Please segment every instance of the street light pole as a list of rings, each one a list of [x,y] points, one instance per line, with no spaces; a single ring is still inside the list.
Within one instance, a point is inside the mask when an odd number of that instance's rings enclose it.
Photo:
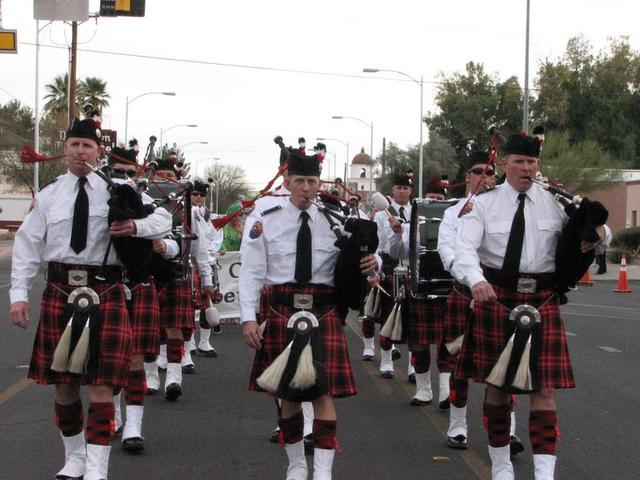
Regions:
[[[217,167],[219,158],[214,158],[215,163],[214,166],[214,171],[216,174],[217,179],[216,184],[216,196],[215,207],[216,215],[218,214],[219,206],[219,196],[220,180],[220,176],[218,172],[218,168]]]
[[[167,128],[168,129],[162,129],[161,127],[160,138],[160,148],[162,149],[164,145],[163,142],[163,134],[172,129],[179,127],[184,127],[195,128],[199,126],[196,124],[178,124]]]
[[[529,43],[530,9],[530,0],[527,0],[526,7],[527,8],[526,15],[526,29],[525,62],[525,83],[524,88],[523,111],[523,131],[528,133],[529,98],[528,100],[529,92]]]
[[[420,86],[420,113],[419,158],[419,173],[418,177],[419,181],[418,186],[418,198],[422,198],[423,186],[423,122],[424,124],[423,117],[423,77],[421,76],[419,80],[403,72],[389,69],[365,68],[364,67],[363,72],[368,73],[389,72],[398,74],[408,78]]]
[[[349,161],[349,143],[341,140],[339,139],[327,137],[316,137],[317,142],[318,141],[335,141],[339,143],[340,143],[346,147],[346,158],[347,160],[345,164],[345,172],[346,170],[346,166],[348,165]],[[334,178],[337,176],[336,171],[336,165],[334,162]],[[346,181],[346,177],[344,180]]]
[[[125,145],[127,145],[128,139],[128,120],[129,104],[142,97],[148,95],[155,95],[153,94],[169,96],[174,96],[177,94],[174,92],[146,92],[141,94],[133,97],[130,101],[128,96],[126,97],[125,120]]]
[[[371,166],[370,164],[371,169],[370,174],[370,195],[373,191],[373,166],[374,162],[373,151],[373,122],[369,123],[359,118],[350,116],[332,116],[332,119],[350,119],[358,121],[369,127],[370,131],[370,154],[371,162],[370,160]]]

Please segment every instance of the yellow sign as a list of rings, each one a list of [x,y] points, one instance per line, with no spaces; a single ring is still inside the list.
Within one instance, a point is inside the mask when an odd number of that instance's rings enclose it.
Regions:
[[[115,10],[119,12],[120,11],[124,11],[129,12],[131,9],[131,0],[115,0]]]
[[[17,30],[0,30],[0,53],[17,53]]]

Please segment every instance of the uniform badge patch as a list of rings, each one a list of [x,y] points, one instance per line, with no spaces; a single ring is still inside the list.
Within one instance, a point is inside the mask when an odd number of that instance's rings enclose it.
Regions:
[[[255,239],[261,236],[263,229],[262,223],[258,221],[256,221],[253,225],[249,233],[249,237],[252,239]]]
[[[465,206],[464,208],[463,215],[465,215],[469,213],[473,210],[473,204],[472,202],[468,202]]]

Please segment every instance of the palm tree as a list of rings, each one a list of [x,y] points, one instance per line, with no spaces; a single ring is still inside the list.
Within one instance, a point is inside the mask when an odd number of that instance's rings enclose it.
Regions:
[[[44,110],[49,113],[60,113],[68,111],[68,74],[66,73],[63,75],[59,75],[55,77],[53,83],[45,85],[45,88],[48,92],[44,99],[48,101],[44,106]]]
[[[111,96],[106,92],[107,86],[106,82],[97,77],[87,77],[78,83],[78,95],[79,103],[83,105],[90,103],[97,111],[102,111],[104,107],[108,107],[109,103],[107,99]]]

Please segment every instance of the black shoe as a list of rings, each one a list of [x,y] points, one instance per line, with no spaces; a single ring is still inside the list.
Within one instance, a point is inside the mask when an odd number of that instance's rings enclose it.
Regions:
[[[78,477],[73,477],[59,474],[54,477],[54,480],[82,480],[83,478],[82,476]]]
[[[370,355],[367,355],[363,354],[361,358],[362,361],[373,361],[374,357]]]
[[[433,402],[430,400],[426,401],[413,397],[410,402],[410,405],[413,406],[423,406],[431,404]]]
[[[315,443],[313,435],[313,433],[311,433],[303,437],[304,444],[305,454],[310,455],[314,454],[314,447]]]
[[[166,387],[165,395],[165,399],[169,401],[174,401],[178,399],[178,397],[180,397],[182,393],[182,389],[180,385],[176,383],[172,383]]]
[[[207,357],[212,358],[214,358],[218,356],[218,354],[216,350],[212,348],[212,350],[203,350],[199,348],[196,351],[198,355]]]
[[[212,327],[212,333],[216,335],[222,334],[221,333],[221,327],[222,326],[218,325],[214,327]]]
[[[448,398],[440,402],[439,403],[438,408],[441,410],[445,411],[450,409],[450,403]]]
[[[389,379],[393,379],[395,376],[395,372],[393,371],[381,371],[380,374],[382,378]]]
[[[524,446],[521,440],[516,435],[512,435],[511,437],[510,435],[510,455],[513,456],[517,455],[520,453],[524,452]]]
[[[115,430],[114,431],[111,437],[112,440],[116,439],[122,435],[123,429],[123,425],[122,425]]]
[[[416,384],[416,380],[415,373],[413,373],[408,375],[408,382],[412,384]]]
[[[137,453],[141,453],[144,449],[144,439],[141,437],[133,437],[131,438],[127,438],[122,441],[122,449],[127,452],[133,454]]]
[[[185,374],[194,374],[196,369],[194,364],[189,364],[191,365],[186,365],[182,367],[182,373]]]
[[[391,355],[392,361],[394,361],[399,360],[402,356],[401,352],[397,349],[393,348],[392,351]]]
[[[277,427],[271,432],[270,441],[270,442],[275,443],[279,443],[280,432],[280,428],[278,427]]]
[[[152,396],[157,394],[158,393],[158,389],[151,388],[147,388],[146,393],[147,396]]]
[[[461,434],[454,437],[448,437],[447,440],[447,446],[448,446],[453,449],[466,449],[468,448],[468,444],[467,437]]]

